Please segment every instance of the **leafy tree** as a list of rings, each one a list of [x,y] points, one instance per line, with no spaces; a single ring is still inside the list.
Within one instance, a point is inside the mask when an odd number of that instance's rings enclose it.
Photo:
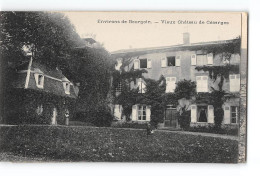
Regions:
[[[84,111],[92,109],[93,111],[102,109],[102,111],[109,108],[103,106],[107,105],[107,97],[110,87],[110,71],[111,67],[110,61],[110,57],[107,51],[101,47],[97,48],[90,48],[86,47],[84,42],[76,32],[74,27],[63,13],[45,12],[1,12],[1,24],[0,22],[1,38],[0,49],[2,58],[1,59],[1,85],[3,88],[7,87],[7,78],[11,78],[10,73],[13,73],[16,66],[29,61],[30,58],[26,57],[24,52],[25,46],[34,46],[26,48],[34,53],[33,60],[41,63],[52,69],[60,68],[65,76],[72,81],[80,84],[79,99],[78,97],[77,103],[79,110]],[[4,90],[1,95],[5,94]]]

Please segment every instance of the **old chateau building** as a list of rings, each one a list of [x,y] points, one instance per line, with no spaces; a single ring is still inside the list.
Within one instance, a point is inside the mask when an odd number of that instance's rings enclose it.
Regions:
[[[5,123],[14,124],[30,124],[69,125],[69,119],[73,114],[73,103],[77,97],[79,88],[66,78],[58,68],[49,68],[45,64],[35,61],[31,58],[26,62],[18,66],[14,70],[14,74],[10,75],[10,87],[6,96],[7,104],[5,111],[6,116]]]
[[[147,73],[143,73],[143,77],[158,80],[162,74],[166,79],[166,93],[174,92],[176,87],[177,82],[184,79],[194,81],[196,82],[196,93],[205,92],[211,92],[211,87],[218,89],[217,81],[213,82],[209,77],[209,73],[203,70],[199,71],[195,69],[198,66],[219,66],[227,64],[234,65],[240,65],[240,54],[232,54],[230,61],[222,59],[221,53],[215,55],[206,49],[212,47],[217,48],[234,41],[232,40],[228,40],[194,43],[190,43],[189,33],[183,33],[183,44],[171,46],[121,50],[113,52],[112,54],[117,60],[116,70],[122,65],[122,58],[126,58],[128,56],[133,56],[132,61],[125,69],[131,69],[132,67],[136,70],[141,69],[147,70]],[[199,103],[194,101],[189,101],[188,104],[189,105],[188,110],[191,110],[191,126],[198,125],[205,125],[214,124],[214,109],[213,105],[203,102]],[[224,116],[223,124],[236,126],[239,122],[239,96],[232,97],[223,104]],[[139,122],[146,121],[144,122],[150,121],[151,113],[150,105],[137,105],[132,106],[132,111],[131,120]],[[240,74],[236,74],[230,73],[229,78],[224,80],[223,89],[226,92],[237,94],[240,90]],[[178,111],[178,107],[169,104],[165,110],[165,118],[162,126],[169,127],[177,127],[178,123],[175,115]],[[132,87],[139,87],[140,93],[145,93],[146,84],[141,78],[138,79],[136,84],[131,84]],[[124,119],[122,116],[122,106],[116,103],[114,110],[114,115],[119,119]],[[116,91],[119,93],[121,92],[120,83]]]

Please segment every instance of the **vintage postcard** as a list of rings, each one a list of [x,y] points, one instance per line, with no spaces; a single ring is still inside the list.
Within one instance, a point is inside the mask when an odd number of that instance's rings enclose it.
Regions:
[[[1,29],[0,48],[0,76],[0,161],[5,162],[129,162],[211,163],[246,163],[247,99],[247,43],[248,15],[243,12],[52,12],[30,12],[2,11],[0,21]]]

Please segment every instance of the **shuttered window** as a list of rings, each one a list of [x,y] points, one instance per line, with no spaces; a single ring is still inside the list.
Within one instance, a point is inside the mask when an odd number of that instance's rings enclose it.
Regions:
[[[213,65],[213,53],[207,53],[209,54],[204,55],[206,54],[192,54],[191,57],[191,65],[201,66],[206,65]]]
[[[176,77],[166,77],[166,93],[171,93],[175,91],[176,85]]]
[[[198,92],[208,92],[208,76],[196,76],[197,91]]]
[[[230,82],[230,92],[239,92],[240,90],[240,74],[233,74],[235,75],[231,75],[229,76]]]
[[[208,64],[207,59],[207,55],[199,55],[195,56],[197,57],[197,66],[201,66],[206,65]]]
[[[152,68],[152,60],[151,59],[147,59],[147,68]]]
[[[146,86],[143,80],[141,79],[143,78],[139,78],[138,81],[138,86],[139,92],[137,93],[145,93],[146,91]]]

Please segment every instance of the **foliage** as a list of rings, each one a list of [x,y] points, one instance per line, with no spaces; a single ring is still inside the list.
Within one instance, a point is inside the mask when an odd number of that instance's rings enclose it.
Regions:
[[[221,134],[230,135],[234,136],[238,136],[239,129],[238,127],[230,128],[221,127],[223,128],[217,128],[214,126],[193,126],[195,127],[190,127],[184,130],[187,130],[185,131],[198,132],[208,133]]]
[[[197,66],[195,69],[199,71],[202,70],[209,73],[209,77],[215,82],[219,79],[218,86],[218,90],[217,90],[212,87],[211,86],[212,92],[210,93],[198,94],[196,98],[197,101],[202,101],[208,99],[208,102],[214,106],[214,111],[215,119],[214,117],[215,126],[217,129],[221,129],[221,124],[223,120],[224,114],[222,107],[223,104],[227,98],[225,96],[229,94],[223,90],[224,79],[228,80],[231,73],[235,74],[239,73],[239,65],[235,65],[227,64],[226,65],[214,66]],[[235,39],[231,42],[226,43],[220,46],[205,48],[209,53],[213,53],[214,55],[219,54],[223,55],[221,56],[222,60],[226,60],[230,61],[232,54],[240,54],[241,37],[237,37],[239,38]]]
[[[70,113],[70,118],[72,118],[74,113],[73,109],[74,109],[75,100],[67,98],[60,96],[54,96],[50,94],[44,92],[40,92],[35,90],[29,90],[10,89],[8,93],[4,96],[6,105],[5,108],[5,113],[7,117],[6,119],[6,123],[11,124],[50,124],[53,111],[53,108],[56,107],[58,112],[57,117],[57,123],[60,125],[65,125],[65,110],[68,109]],[[43,105],[43,110],[42,114],[36,114],[36,110],[39,105]]]
[[[178,117],[178,121],[179,123],[181,128],[184,129],[188,129],[190,127],[191,117],[191,111],[187,111],[186,108],[187,107],[182,107],[181,114],[180,113]]]
[[[111,61],[109,53],[103,47],[95,48],[86,48],[83,40],[81,40],[74,27],[63,13],[45,12],[1,12],[1,40],[0,49],[3,60],[1,62],[6,70],[2,71],[7,75],[11,75],[10,73],[15,71],[15,67],[25,62],[29,62],[29,58],[24,56],[25,52],[23,47],[27,45],[29,51],[33,52],[33,60],[43,64],[47,67],[53,69],[57,67],[62,70],[62,72],[70,81],[80,84],[79,97],[77,101],[77,110],[80,111],[96,110],[97,114],[99,111],[99,107],[107,105],[107,98],[110,88],[110,79]],[[4,80],[6,84],[11,81]],[[4,78],[8,78],[8,76],[3,76]]]
[[[202,70],[205,72],[208,72],[209,74],[210,79],[212,79],[214,83],[218,78],[220,78],[220,80],[218,84],[219,90],[219,91],[223,91],[222,90],[224,79],[229,79],[229,74],[235,74],[239,73],[239,65],[234,65],[226,64],[228,65],[216,66],[197,66],[196,69],[197,70],[199,71]]]
[[[32,158],[41,158],[45,161],[98,161],[106,162],[110,161],[117,162],[186,162],[203,163],[207,162],[212,163],[237,163],[238,159],[238,141],[225,139],[184,134],[178,134],[173,132],[157,131],[151,136],[147,137],[146,130],[134,129],[104,128],[83,127],[43,126],[0,126],[0,153],[9,153],[18,156],[26,156]]]
[[[1,38],[2,42],[1,44],[2,54],[7,58],[9,62],[13,62],[14,66],[20,63],[19,61],[26,61],[24,56],[23,45],[34,45],[31,49],[34,53],[34,59],[46,64],[50,67],[56,68],[55,67],[63,65],[65,59],[67,59],[67,56],[74,47],[80,45],[80,38],[77,34],[74,27],[66,16],[60,13],[32,12],[1,12]]]
[[[143,123],[131,122],[124,122],[122,123],[118,122],[114,122],[116,123],[112,123],[111,127],[116,128],[127,128],[142,129],[146,129],[147,127],[147,123]]]

